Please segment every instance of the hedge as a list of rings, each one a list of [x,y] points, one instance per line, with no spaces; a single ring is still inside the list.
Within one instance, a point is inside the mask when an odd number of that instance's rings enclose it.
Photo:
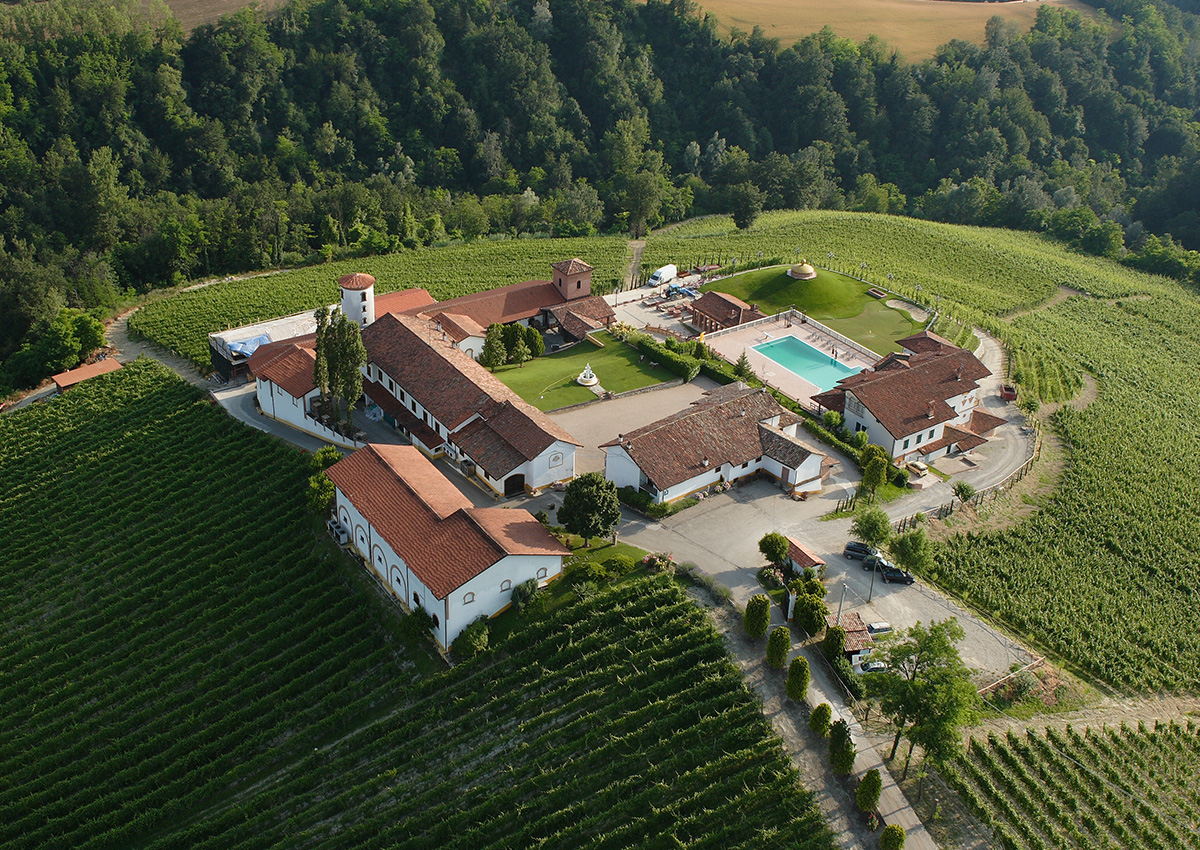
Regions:
[[[703,362],[691,356],[671,350],[664,345],[649,337],[640,334],[635,343],[638,350],[650,357],[664,367],[681,377],[686,382],[691,382],[699,373]]]

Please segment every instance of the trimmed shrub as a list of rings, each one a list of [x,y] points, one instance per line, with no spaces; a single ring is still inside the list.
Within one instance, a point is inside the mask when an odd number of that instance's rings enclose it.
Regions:
[[[513,605],[520,613],[536,595],[538,590],[538,584],[537,580],[531,578],[517,585],[512,588],[510,598]]]
[[[800,595],[796,600],[793,610],[794,621],[809,635],[817,635],[825,626],[825,620],[828,610],[822,597],[811,595]]]
[[[831,663],[834,669],[845,684],[847,689],[852,697],[857,700],[863,699],[866,695],[866,690],[862,677],[855,672],[851,663],[845,656],[841,655]]]
[[[766,651],[766,662],[770,667],[782,670],[787,666],[787,657],[791,648],[792,640],[790,629],[786,626],[780,625],[771,630]]]
[[[875,811],[878,806],[882,788],[882,781],[880,771],[874,768],[866,773],[856,789],[856,801],[861,810],[868,813]]]
[[[827,703],[822,703],[812,710],[809,720],[809,726],[811,731],[819,737],[823,738],[829,736],[832,712],[831,706]]]
[[[761,637],[766,634],[770,621],[770,598],[764,594],[757,594],[749,600],[744,616],[744,626],[748,635],[755,638]]]
[[[798,703],[803,702],[806,697],[807,688],[810,681],[810,672],[807,660],[802,654],[791,660],[788,670],[786,685],[786,691],[789,698]]]
[[[637,340],[636,345],[638,350],[688,382],[694,379],[701,369],[701,362],[695,358],[670,349],[653,339],[643,336]]]
[[[620,578],[632,572],[636,567],[636,562],[631,556],[625,555],[614,555],[605,561],[606,566],[610,574],[614,577]]]
[[[466,627],[452,643],[452,650],[455,655],[464,660],[473,658],[488,647],[489,630],[486,618],[481,616]]]
[[[845,650],[846,634],[845,628],[840,626],[833,626],[828,628],[822,642],[822,650],[828,660],[833,661],[842,656]]]
[[[418,605],[409,614],[400,621],[401,628],[408,636],[417,640],[425,640],[431,637],[430,631],[434,628],[433,617],[422,606]]]
[[[829,736],[829,751],[831,766],[836,775],[849,775],[853,770],[853,766],[857,753],[850,734],[848,723],[842,718],[831,724]]]
[[[883,830],[880,837],[880,850],[903,850],[906,839],[906,834],[903,828],[897,824],[888,824]]]

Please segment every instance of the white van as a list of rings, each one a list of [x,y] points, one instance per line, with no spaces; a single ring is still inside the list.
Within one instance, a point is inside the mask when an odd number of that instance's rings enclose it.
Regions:
[[[648,286],[657,286],[668,283],[673,280],[678,276],[677,266],[673,264],[669,264],[658,269],[652,274],[647,283]]]

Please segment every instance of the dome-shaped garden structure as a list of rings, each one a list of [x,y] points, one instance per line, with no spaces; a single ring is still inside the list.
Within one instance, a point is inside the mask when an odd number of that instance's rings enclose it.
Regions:
[[[810,280],[815,278],[817,274],[813,266],[805,262],[791,267],[787,272],[788,277],[798,280]]]

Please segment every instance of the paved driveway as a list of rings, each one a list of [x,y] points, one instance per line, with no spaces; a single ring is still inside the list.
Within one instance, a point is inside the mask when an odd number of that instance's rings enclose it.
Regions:
[[[690,383],[664,389],[647,391],[633,396],[597,402],[556,413],[549,413],[550,418],[578,440],[583,445],[576,453],[576,474],[604,470],[605,450],[598,448],[604,443],[614,439],[620,434],[629,432],[684,409],[718,384],[706,378],[700,377]]]
[[[967,634],[959,649],[969,667],[998,674],[1006,673],[1013,662],[1027,662],[1031,657],[1022,647],[940,593],[918,582],[912,587],[871,581],[871,573],[861,570],[861,563],[844,558],[841,553],[849,534],[850,519],[819,521],[821,516],[831,511],[842,493],[826,493],[801,503],[789,499],[773,484],[759,481],[714,497],[659,523],[629,516],[621,528],[621,539],[648,550],[673,552],[677,560],[694,562],[701,570],[729,588],[737,605],[742,609],[751,596],[762,591],[755,574],[765,562],[757,548],[757,541],[769,531],[778,531],[804,542],[826,561],[827,601],[835,612],[840,602],[844,612],[859,612],[866,622],[888,621],[897,629],[956,616]],[[888,513],[899,518],[917,510],[916,500],[937,502],[949,498],[949,485],[940,484],[930,490],[909,495],[888,506]]]

